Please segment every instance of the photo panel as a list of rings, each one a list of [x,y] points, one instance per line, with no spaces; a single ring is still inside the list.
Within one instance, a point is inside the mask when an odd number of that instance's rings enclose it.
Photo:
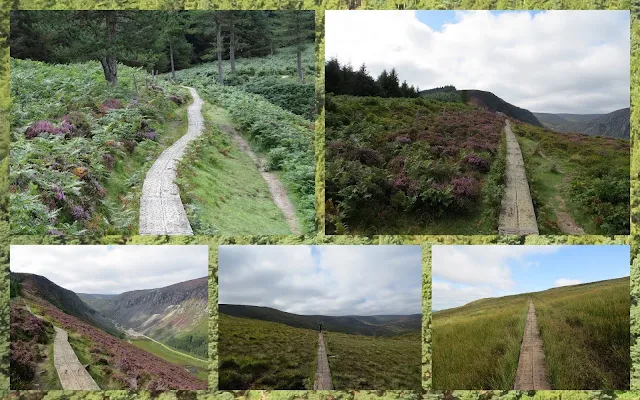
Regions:
[[[381,234],[529,235],[534,234],[568,235],[630,234],[630,11],[578,11],[328,10],[325,14],[325,111],[325,233],[330,234],[374,235]]]
[[[630,247],[626,245],[438,245],[432,247],[432,358],[433,388],[437,390],[629,390],[631,365],[630,350]]]
[[[11,12],[11,176],[10,181],[11,233],[17,235],[89,235],[97,237],[108,234],[143,235],[295,235],[315,233],[315,163],[314,159],[316,58],[315,53],[315,12],[311,10],[123,11],[64,11],[16,10]]]
[[[218,349],[219,369],[218,390],[270,389],[281,390],[419,390],[421,386],[422,272],[421,246],[313,245],[226,245],[219,247]]]
[[[10,336],[11,354],[10,366],[11,390],[203,390],[208,388],[209,362],[209,248],[205,245],[126,245],[11,245],[10,270],[11,332]]]

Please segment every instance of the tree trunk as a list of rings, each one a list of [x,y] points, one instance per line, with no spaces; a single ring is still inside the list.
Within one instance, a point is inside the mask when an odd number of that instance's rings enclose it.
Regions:
[[[301,53],[302,53],[301,49],[298,49],[297,52],[297,65],[298,77],[300,81],[303,81],[304,76],[302,66],[301,57]]]
[[[230,52],[231,72],[235,74],[235,45],[236,47],[235,38],[234,14],[234,11],[230,11]]]
[[[172,80],[175,80],[175,72],[174,59],[174,55],[173,48],[171,40],[169,43],[170,49],[170,60],[171,66]]]
[[[221,26],[220,22],[218,22],[217,33],[217,53],[218,65],[217,63],[218,69],[218,81],[220,85],[224,85],[222,66],[222,43]]]
[[[100,59],[106,80],[113,86],[117,86],[117,61],[113,46],[115,46],[117,25],[117,18],[114,10],[106,13],[106,22],[108,39],[110,46],[107,56]]]

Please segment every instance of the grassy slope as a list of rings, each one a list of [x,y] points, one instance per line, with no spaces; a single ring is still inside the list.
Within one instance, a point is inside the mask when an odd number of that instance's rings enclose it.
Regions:
[[[421,386],[420,369],[421,345],[419,333],[412,333],[389,337],[382,337],[354,335],[330,332],[324,332],[324,338],[328,351],[330,368],[334,387],[338,390],[363,389],[384,390],[419,390]]]
[[[219,331],[218,353],[219,361],[219,390],[235,389],[312,389],[317,349],[317,332],[312,330],[296,328],[277,323],[232,317],[220,313],[218,321]]]
[[[458,102],[446,102],[446,116],[442,117],[445,103],[427,98],[413,99],[387,99],[370,97],[332,96],[327,100],[326,123],[326,221],[328,233],[369,234],[421,234],[428,233],[451,234],[488,234],[497,232],[497,218],[501,199],[505,156],[501,139],[502,124],[494,114],[474,110],[471,106]],[[471,176],[477,183],[476,195],[454,194],[453,179]],[[487,161],[491,172],[475,170],[462,160],[468,155],[475,155]],[[413,141],[404,146],[396,142],[399,136],[407,136]],[[404,167],[398,167],[398,160],[404,160]]]
[[[629,389],[630,358],[629,315],[630,300],[629,293],[629,277],[613,280],[555,289],[538,293],[533,297],[547,360],[552,388],[557,389]]]
[[[134,345],[174,364],[183,365],[198,377],[203,380],[207,380],[208,376],[208,365],[206,359],[198,360],[192,357],[184,356],[179,354],[174,351],[169,350],[162,346],[148,339],[138,339],[129,341]]]
[[[556,211],[560,210],[569,213],[584,230],[586,234],[624,234],[629,232],[629,182],[628,178],[629,162],[629,144],[627,140],[596,137],[576,134],[562,134],[523,124],[513,124],[514,132],[517,136],[522,150],[533,199],[535,204],[537,220],[541,234],[557,234],[562,233],[558,227]]]
[[[479,300],[457,308],[435,312],[433,316],[433,382],[436,389],[508,389],[513,388],[529,298],[533,299],[537,314],[553,389],[627,389],[630,369],[629,350],[629,277],[589,284],[551,289],[545,291],[493,299]]]
[[[183,199],[188,205],[188,215],[193,228],[200,234],[290,234],[289,229],[280,210],[276,206],[265,182],[250,158],[233,144],[229,134],[220,131],[219,125],[234,126],[225,110],[207,103],[203,108],[203,114],[205,121],[205,133],[189,147],[178,169],[178,181]]]
[[[470,303],[465,306],[433,313],[432,347],[433,351],[433,387],[438,389],[509,389],[513,387],[524,329],[528,303],[526,294],[496,299],[486,299]]]

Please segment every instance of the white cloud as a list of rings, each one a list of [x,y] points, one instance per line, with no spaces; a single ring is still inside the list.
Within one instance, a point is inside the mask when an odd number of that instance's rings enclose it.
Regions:
[[[630,106],[630,33],[628,11],[548,11],[533,16],[527,12],[512,12],[496,14],[484,11],[457,12],[457,22],[444,25],[442,31],[435,31],[418,20],[414,11],[332,11],[326,11],[326,58],[336,57],[343,62],[349,62],[356,66],[365,63],[374,76],[384,69],[396,68],[401,78],[423,89],[452,84],[461,89],[477,89],[490,91],[511,103],[533,111],[546,112],[603,113]]]
[[[118,246],[96,245],[23,245],[10,247],[10,271],[37,274],[45,277],[58,285],[75,292],[103,294],[116,294],[132,290],[158,288],[189,280],[208,276],[208,246],[196,245],[183,246],[173,245],[160,245],[138,246],[134,245]]]
[[[575,285],[583,283],[583,281],[576,279],[560,278],[555,281],[555,287],[559,287],[566,286]]]
[[[511,272],[508,262],[512,260],[520,261],[523,268],[531,267],[531,262],[522,260],[526,256],[536,254],[548,254],[558,251],[558,246],[532,246],[528,245],[522,246],[495,245],[485,246],[476,245],[470,246],[448,246],[438,245],[432,247],[432,273],[434,277],[458,283],[472,284],[476,285],[480,284],[502,290],[508,290],[514,287],[514,282],[511,277]]]
[[[417,246],[219,246],[219,302],[225,304],[241,304],[271,307],[298,314],[353,315],[409,314],[421,312],[421,248]]]

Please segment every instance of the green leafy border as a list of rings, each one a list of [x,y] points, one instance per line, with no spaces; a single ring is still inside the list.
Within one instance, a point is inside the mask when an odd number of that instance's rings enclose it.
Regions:
[[[639,3],[632,4],[629,0],[557,0],[547,1],[505,0],[445,0],[403,1],[381,0],[223,0],[219,1],[199,0],[113,0],[107,1],[75,0],[6,0],[0,3],[0,146],[0,252],[2,301],[0,307],[0,385],[1,397],[62,399],[148,399],[152,398],[173,399],[234,399],[240,397],[250,399],[367,399],[371,398],[400,399],[529,399],[640,399],[640,308],[637,303],[640,296],[640,260],[636,257],[640,248],[636,237],[562,236],[521,237],[515,236],[391,236],[353,237],[325,236],[321,233],[314,237],[268,236],[170,237],[165,236],[84,238],[65,241],[49,237],[9,236],[7,207],[9,123],[7,116],[9,108],[9,54],[7,41],[10,9],[311,9],[316,10],[317,79],[316,84],[318,118],[316,122],[316,219],[319,232],[324,232],[324,9],[612,9],[631,10],[631,135],[632,149],[636,144],[640,112],[633,105],[638,98],[640,24],[638,18]],[[302,391],[273,391],[217,392],[217,254],[219,244],[421,244],[423,252],[423,335],[422,358],[423,392],[399,391],[340,391],[324,392]],[[43,391],[8,392],[9,344],[9,317],[8,294],[9,243],[20,244],[208,244],[210,268],[210,371],[208,391],[135,392],[123,391],[81,392]],[[631,391],[466,391],[431,392],[431,244],[619,244],[632,243],[631,294],[631,320],[632,356]],[[635,159],[639,153],[633,151],[631,168],[632,190],[640,187],[640,160]],[[632,199],[633,215],[640,217],[640,199]],[[638,234],[638,227],[632,217],[632,234]]]

